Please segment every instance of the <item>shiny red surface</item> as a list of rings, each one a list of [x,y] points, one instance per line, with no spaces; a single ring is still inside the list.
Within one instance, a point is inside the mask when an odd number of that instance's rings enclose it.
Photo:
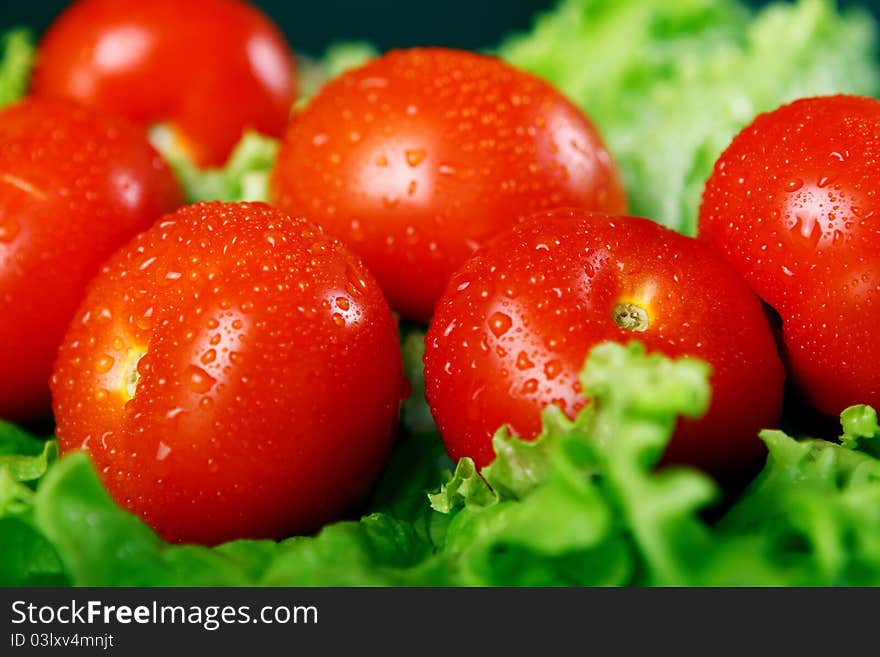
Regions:
[[[167,166],[150,145],[142,129],[122,119],[63,100],[30,99],[0,110],[0,318],[0,418],[22,421],[38,419],[49,412],[49,377],[59,344],[91,277],[113,251],[182,201],[181,191]]]
[[[192,205],[166,217],[115,255],[92,284],[63,343],[51,386],[61,451],[84,449],[91,455],[106,486],[120,504],[140,515],[166,539],[211,544],[240,537],[283,537],[312,530],[346,512],[372,484],[391,448],[403,383],[396,324],[378,287],[357,257],[313,225],[263,204],[209,204]]]
[[[310,218],[353,246],[376,275],[393,309],[406,318],[427,322],[451,274],[481,243],[535,211],[565,205],[615,213],[625,211],[626,199],[615,165],[590,121],[551,86],[496,59],[467,52],[435,48],[392,52],[327,84],[302,112],[294,116],[283,142],[273,180],[276,203],[284,209]]]
[[[853,403],[880,404],[880,374],[874,364],[880,356],[877,328],[880,323],[880,187],[880,100],[849,96],[804,99],[760,116],[738,135],[718,161],[706,187],[700,214],[700,237],[721,251],[759,295],[780,314],[788,364],[803,393],[819,409],[834,416]]]
[[[273,136],[282,135],[295,94],[293,53],[272,21],[248,3],[231,0],[79,0],[57,18],[40,43],[32,88],[37,95],[60,95],[121,114],[146,126],[163,123],[171,127],[183,147],[202,165],[221,165],[247,128]]]
[[[784,374],[769,326],[758,299],[728,264],[703,244],[642,218],[601,216],[573,209],[537,214],[526,223],[493,239],[454,275],[439,305],[427,339],[425,378],[428,402],[451,457],[471,456],[480,467],[494,459],[490,436],[505,423],[518,436],[532,438],[540,432],[540,409],[555,403],[571,418],[587,403],[577,378],[591,347],[603,341],[641,341],[648,349],[672,356],[694,355],[711,364],[713,395],[709,411],[702,419],[681,421],[665,455],[666,462],[692,463],[720,476],[734,475],[760,457],[765,448],[756,435],[761,428],[775,426],[780,415]],[[647,315],[647,327],[640,331],[621,328],[612,316],[617,304],[637,304]]]

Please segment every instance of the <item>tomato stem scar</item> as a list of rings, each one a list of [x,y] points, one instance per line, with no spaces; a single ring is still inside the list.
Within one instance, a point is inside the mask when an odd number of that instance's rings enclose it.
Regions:
[[[649,325],[649,317],[647,311],[640,306],[632,303],[617,303],[612,310],[612,317],[615,323],[621,328],[626,329],[631,331],[642,332],[646,331]]]
[[[134,398],[140,377],[138,369],[138,365],[145,352],[140,352],[130,359],[125,370],[124,375],[123,382],[125,393],[129,399]]]

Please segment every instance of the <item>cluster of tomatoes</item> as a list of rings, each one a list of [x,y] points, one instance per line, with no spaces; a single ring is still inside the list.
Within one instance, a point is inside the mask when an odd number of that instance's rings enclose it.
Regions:
[[[651,351],[700,357],[712,366],[713,399],[705,418],[680,421],[665,460],[694,464],[723,479],[748,467],[763,455],[757,431],[779,422],[786,368],[803,393],[823,412],[836,413],[853,402],[880,402],[880,378],[871,364],[880,345],[871,335],[880,306],[880,236],[875,215],[880,134],[880,102],[851,96],[803,100],[756,119],[722,155],[706,188],[698,241],[630,216],[617,168],[590,120],[548,84],[490,57],[439,48],[391,52],[326,84],[304,109],[289,115],[295,96],[293,55],[277,29],[253,7],[230,0],[131,2],[80,0],[57,19],[41,43],[30,97],[0,112],[0,417],[27,422],[53,409],[62,450],[87,450],[112,495],[169,539],[215,543],[236,537],[281,536],[312,530],[349,509],[372,486],[390,450],[405,389],[395,316],[430,324],[424,361],[428,402],[451,457],[492,461],[491,435],[503,424],[525,438],[539,432],[541,408],[554,403],[571,416],[587,403],[577,380],[585,355],[600,340],[643,341]],[[182,204],[182,192],[168,167],[147,141],[145,128],[160,122],[200,165],[222,163],[245,128],[284,138],[272,177],[272,204]],[[778,312],[782,330],[775,336],[761,300]]]

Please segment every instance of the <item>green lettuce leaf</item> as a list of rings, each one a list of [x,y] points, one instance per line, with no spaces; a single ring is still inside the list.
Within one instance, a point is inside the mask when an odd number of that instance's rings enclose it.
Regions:
[[[165,543],[139,519],[115,505],[102,486],[85,454],[76,454],[62,459],[47,475],[32,501],[36,532],[31,532],[34,539],[44,537],[57,553],[65,574],[75,586],[137,586],[384,585],[403,584],[416,577],[406,569],[420,562],[433,549],[418,523],[401,520],[388,513],[372,513],[357,521],[334,522],[314,537],[295,537],[285,541],[253,540],[235,541],[213,548]],[[0,524],[0,546],[24,540],[25,534],[11,535],[11,529]],[[0,583],[7,585],[16,582],[15,574],[0,570]],[[31,570],[47,556],[34,553]]]
[[[880,459],[880,428],[878,424],[876,411],[872,407],[864,405],[856,405],[845,409],[841,415],[841,421],[843,432],[841,439],[842,445],[852,450],[861,451]]]
[[[279,145],[278,140],[252,131],[245,132],[223,167],[200,168],[180,146],[173,134],[166,126],[159,124],[150,131],[150,139],[173,169],[183,188],[187,202],[218,200],[230,202],[269,200],[269,178],[276,158]],[[303,55],[298,57],[299,107],[303,106],[324,82],[378,54],[375,48],[366,42],[349,42],[332,44],[319,60]]]
[[[762,435],[770,451],[766,467],[719,524],[718,537],[749,537],[752,558],[763,560],[772,574],[785,576],[785,583],[790,585],[873,586],[880,584],[880,461],[870,456],[824,440],[797,441],[778,431],[765,431]]]
[[[449,576],[459,584],[483,585],[831,586],[876,585],[880,578],[880,462],[870,454],[823,440],[796,440],[776,430],[762,433],[770,453],[764,470],[716,524],[704,519],[720,496],[720,491],[706,475],[684,468],[655,469],[678,416],[696,417],[708,404],[707,367],[691,359],[675,361],[644,353],[639,346],[603,345],[592,351],[581,380],[593,403],[578,419],[566,425],[554,412],[545,413],[543,434],[535,443],[522,443],[500,431],[495,440],[517,446],[497,451],[496,461],[478,475],[469,459],[462,459],[453,475],[431,499],[434,509],[452,517],[437,557],[455,565]],[[876,436],[876,416],[866,406],[843,413],[844,435]]]
[[[415,526],[386,514],[377,513],[366,516],[359,521],[338,522],[327,527],[315,537],[293,538],[279,545],[279,549],[260,584],[272,586],[401,586],[411,584],[425,584],[415,568],[431,550],[431,544],[423,540]]]
[[[876,94],[880,89],[880,76],[876,64],[876,25],[865,10],[855,9],[839,12],[833,0],[802,0],[792,3],[774,3],[756,12],[737,0],[624,0],[612,3],[601,0],[563,0],[552,10],[539,16],[530,33],[510,37],[497,52],[507,60],[554,83],[595,120],[622,170],[634,214],[644,215],[688,234],[694,234],[702,188],[718,156],[735,134],[757,114],[799,97],[835,93]]]
[[[70,583],[54,548],[30,522],[19,517],[7,516],[0,509],[0,553],[3,557],[0,561],[0,586],[62,586]],[[0,490],[4,487],[3,476],[0,474]]]
[[[0,457],[5,456],[34,456],[40,454],[44,449],[44,441],[32,435],[23,429],[9,422],[0,420]]]
[[[85,455],[75,454],[50,464],[36,491],[12,477],[10,467],[0,469],[0,548],[7,557],[0,565],[0,584],[43,584],[169,586],[297,585],[302,586],[567,586],[655,585],[672,586],[880,585],[880,462],[859,442],[850,446],[815,439],[796,440],[776,430],[762,433],[770,453],[764,470],[716,523],[706,519],[721,493],[707,476],[690,468],[657,468],[678,416],[699,417],[709,402],[708,368],[698,360],[647,354],[642,346],[607,343],[591,351],[581,381],[592,403],[572,421],[550,406],[544,413],[542,435],[528,442],[501,430],[495,435],[496,460],[478,473],[470,459],[462,459],[451,473],[437,434],[403,434],[383,477],[364,506],[362,518],[331,523],[316,535],[279,541],[236,541],[212,548],[164,543],[142,521],[113,504]],[[876,436],[876,415],[862,407],[844,413],[844,441]],[[14,430],[3,444],[7,453],[17,444],[22,457],[38,457],[44,443]]]
[[[21,98],[26,94],[29,80],[35,57],[35,48],[33,36],[27,29],[16,29],[5,32],[0,38],[0,108]]]
[[[0,455],[0,470],[8,473],[11,478],[17,481],[35,481],[44,475],[50,465],[58,456],[57,442],[53,440],[48,440],[43,443],[43,449],[38,455],[24,455],[20,454]]]
[[[35,525],[54,547],[72,583],[79,586],[228,586],[253,585],[262,568],[265,555],[276,549],[272,541],[242,541],[211,549],[199,546],[166,544],[136,517],[116,506],[105,491],[86,456],[82,454],[74,454],[59,461],[41,483],[34,501]]]
[[[456,514],[449,527],[443,548],[461,568],[461,583],[473,585],[604,585],[633,583],[671,585],[691,582],[693,557],[706,547],[708,531],[697,515],[718,494],[708,477],[691,470],[677,469],[656,473],[654,469],[679,416],[697,417],[706,409],[709,400],[708,367],[693,359],[671,360],[656,354],[646,355],[642,345],[606,343],[591,351],[581,381],[592,403],[572,422],[551,406],[543,413],[544,430],[535,442],[522,441],[502,430],[495,437],[496,460],[477,475],[469,458],[461,461],[451,479],[431,498],[434,510]]]
[[[57,441],[37,439],[13,424],[0,420],[0,472],[17,482],[34,482],[44,475],[48,468],[58,455]]]
[[[40,440],[11,424],[0,421],[0,556],[0,585],[22,586],[62,585],[69,582],[54,548],[35,526],[33,520],[33,504],[36,495],[31,487],[43,476],[57,457],[57,442],[53,440]]]
[[[151,129],[150,139],[172,168],[183,188],[187,202],[218,200],[230,202],[249,201],[269,201],[269,177],[277,155],[278,141],[255,132],[246,132],[223,167],[200,169],[180,147],[167,127],[160,124]]]

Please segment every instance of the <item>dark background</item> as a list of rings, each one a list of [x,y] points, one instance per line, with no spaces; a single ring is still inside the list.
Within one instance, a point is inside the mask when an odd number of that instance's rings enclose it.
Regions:
[[[296,50],[318,55],[326,46],[335,41],[363,39],[373,42],[381,49],[418,45],[443,45],[462,48],[477,48],[494,45],[507,33],[528,28],[535,12],[554,6],[554,0],[313,0],[258,0],[253,3],[260,7],[278,23]],[[0,30],[20,24],[29,26],[39,33],[71,0],[0,0]],[[841,0],[842,6],[861,5],[869,7],[880,16],[879,0]],[[756,6],[767,3],[759,0],[750,2]],[[605,0],[610,3],[624,0]]]
[[[428,45],[444,45],[463,48],[476,48],[496,44],[508,31],[528,29],[534,12],[553,6],[553,0],[257,0],[253,1],[280,26],[295,50],[319,55],[331,42],[358,39],[369,40],[383,50],[397,46]],[[40,33],[71,0],[0,0],[0,29],[25,24]]]

